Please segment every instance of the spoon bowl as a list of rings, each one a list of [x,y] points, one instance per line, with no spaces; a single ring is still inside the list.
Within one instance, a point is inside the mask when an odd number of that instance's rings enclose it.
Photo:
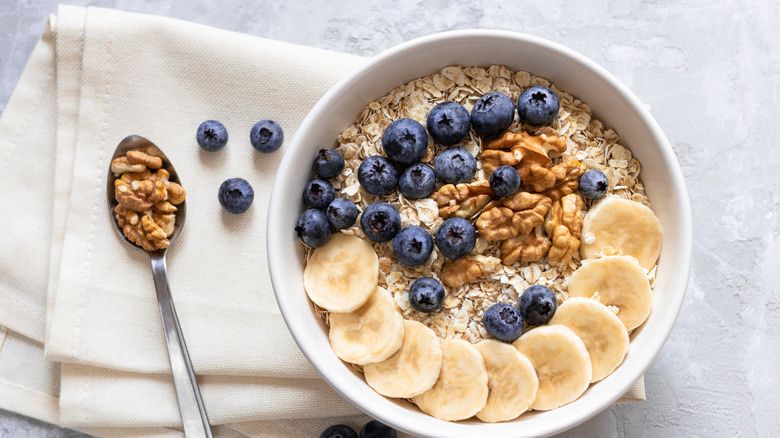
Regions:
[[[110,218],[120,238],[133,247],[143,250],[150,255],[152,271],[163,328],[184,432],[187,438],[199,437],[212,438],[207,416],[173,302],[168,282],[165,256],[167,247],[152,251],[147,251],[128,239],[114,216],[114,210],[118,203],[115,194],[114,182],[118,178],[109,166],[107,181],[107,198]],[[136,135],[131,135],[120,141],[110,161],[123,156],[129,151],[139,151],[161,158],[163,167],[169,174],[168,181],[182,185],[173,165],[160,148],[146,138]],[[168,248],[180,233],[186,219],[186,200],[177,205],[173,232],[166,236],[169,240]]]
[[[140,151],[161,158],[163,163],[162,168],[169,172],[169,181],[175,182],[183,186],[179,177],[175,169],[168,158],[161,149],[149,140],[144,137],[137,135],[131,135],[122,140],[118,145],[111,158],[110,162],[119,157],[123,156],[129,151]],[[129,244],[138,249],[143,249],[128,239],[124,234],[122,229],[114,218],[114,209],[118,204],[115,195],[114,181],[116,177],[109,166],[107,178],[107,188],[106,192],[111,220],[117,233]],[[171,244],[177,237],[184,225],[186,217],[187,204],[186,200],[177,206],[176,215],[173,233],[168,238]],[[156,251],[164,254],[167,248]]]

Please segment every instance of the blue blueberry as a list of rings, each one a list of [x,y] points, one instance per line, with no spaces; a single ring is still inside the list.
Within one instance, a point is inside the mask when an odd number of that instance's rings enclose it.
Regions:
[[[442,306],[445,296],[445,290],[441,283],[436,279],[429,277],[422,277],[413,282],[409,290],[409,302],[412,307],[420,312],[429,313],[436,311]]]
[[[492,191],[499,197],[507,197],[512,195],[517,192],[521,183],[521,179],[519,173],[513,166],[503,165],[494,170],[490,177],[490,186]]]
[[[487,333],[498,340],[505,342],[512,342],[518,338],[523,333],[524,327],[523,319],[518,309],[512,305],[507,303],[497,303],[490,306],[485,312],[482,319],[483,325]]]
[[[435,238],[435,242],[441,254],[448,258],[455,259],[462,257],[470,253],[474,248],[476,241],[476,230],[467,220],[456,217],[444,220],[436,232]]]
[[[472,109],[471,116],[471,124],[477,134],[485,138],[494,137],[506,131],[512,123],[514,119],[515,106],[510,97],[505,94],[498,92],[492,92],[485,95],[477,101]]]
[[[591,170],[584,173],[579,180],[579,187],[583,196],[587,199],[596,200],[603,198],[606,194],[609,187],[609,182],[605,174],[598,170]]]
[[[343,229],[351,227],[355,222],[359,214],[358,208],[355,203],[345,198],[335,198],[329,205],[326,211],[326,215],[331,224],[337,229]]]
[[[460,104],[452,101],[448,101],[439,104],[429,111],[426,123],[427,129],[434,141],[442,145],[449,146],[459,143],[464,138],[468,135],[471,125],[470,116],[468,110]]]
[[[528,288],[521,294],[518,307],[522,316],[529,325],[545,324],[552,318],[557,308],[557,299],[553,291],[545,286],[539,285],[535,285]]]
[[[455,184],[471,181],[476,173],[477,165],[475,157],[463,148],[458,147],[447,150],[439,154],[435,160],[434,165],[436,178],[443,182]]]
[[[245,180],[241,178],[230,178],[221,184],[218,191],[218,199],[223,208],[229,212],[235,214],[242,213],[250,207],[254,198],[254,192],[252,186]]]
[[[431,255],[433,248],[433,240],[429,233],[419,226],[407,226],[400,230],[393,239],[392,245],[394,254],[397,260],[402,264],[408,266],[419,266],[425,263]]]
[[[322,432],[319,438],[359,438],[357,433],[353,429],[348,426],[341,424],[328,427],[325,431]]]
[[[313,163],[313,169],[318,176],[325,179],[331,179],[337,177],[343,169],[345,165],[345,161],[343,155],[339,151],[327,149],[321,149],[318,154]]]
[[[435,190],[436,180],[435,171],[429,166],[419,162],[410,166],[403,171],[399,177],[398,186],[401,193],[408,199],[420,199],[428,197]]]
[[[304,200],[310,207],[322,210],[326,209],[335,198],[335,190],[331,183],[324,179],[318,178],[308,182],[304,188],[303,197]]]
[[[418,122],[412,119],[407,118],[403,118],[392,122],[385,129],[382,136],[382,146],[385,153],[391,160],[402,165],[409,165],[418,161],[424,156],[428,146],[428,136],[424,127]]]
[[[200,147],[208,151],[216,151],[224,147],[228,140],[228,132],[222,123],[212,120],[207,120],[200,124],[197,131],[196,139]]]
[[[523,91],[519,97],[517,104],[518,115],[520,122],[534,126],[550,125],[558,113],[560,104],[558,98],[550,88],[543,86],[533,86]]]
[[[317,248],[326,244],[330,237],[331,233],[330,224],[327,217],[322,211],[315,209],[307,209],[298,218],[295,228],[297,235],[302,242],[306,245],[313,248]]]
[[[369,239],[378,242],[386,242],[391,240],[399,231],[401,227],[401,219],[399,214],[392,205],[386,202],[377,202],[369,205],[364,211],[360,219],[360,225],[363,232]]]
[[[394,164],[387,158],[382,156],[370,156],[361,163],[358,169],[358,179],[361,185],[366,191],[375,195],[384,195],[388,194],[394,189],[398,182],[398,171]]]
[[[279,149],[283,143],[284,137],[283,131],[280,125],[276,122],[272,120],[261,120],[254,125],[250,132],[250,141],[253,147],[257,150],[264,153],[270,153]]]
[[[359,438],[397,438],[397,432],[393,429],[386,425],[376,420],[371,420],[364,425],[359,434]]]

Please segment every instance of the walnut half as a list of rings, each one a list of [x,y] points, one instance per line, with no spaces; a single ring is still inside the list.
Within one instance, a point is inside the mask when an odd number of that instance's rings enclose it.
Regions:
[[[546,233],[552,238],[552,246],[549,251],[548,256],[548,260],[552,263],[566,264],[570,263],[575,252],[579,250],[583,221],[583,215],[582,211],[584,206],[582,199],[576,194],[569,194],[553,204],[544,225]]]
[[[476,226],[482,238],[489,241],[499,241],[513,238],[521,234],[528,234],[536,227],[543,224],[545,216],[551,207],[551,200],[544,195],[525,192],[519,192],[500,201],[500,206],[487,209],[480,215],[476,222]]]
[[[494,272],[499,265],[499,259],[492,257],[480,255],[461,258],[450,262],[444,265],[440,276],[443,283],[450,287],[455,287],[474,282],[481,276]]]
[[[436,192],[431,195],[431,198],[436,201],[439,207],[439,215],[443,218],[457,217],[468,219],[473,216],[489,203],[493,196],[493,192],[490,188],[489,182],[483,180],[483,182],[467,184],[465,183],[455,185],[451,184],[444,185]]]

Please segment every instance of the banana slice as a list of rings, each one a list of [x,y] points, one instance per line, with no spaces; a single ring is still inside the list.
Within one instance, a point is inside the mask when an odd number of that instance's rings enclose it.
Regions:
[[[375,391],[387,397],[410,398],[425,392],[434,385],[440,373],[442,361],[442,352],[439,340],[433,331],[420,322],[405,319],[403,341],[400,349],[394,354],[382,362],[365,365],[363,369],[366,381]]]
[[[662,231],[660,222],[651,209],[640,203],[616,197],[607,197],[596,203],[586,214],[583,221],[581,255],[586,259],[598,257],[606,247],[621,251],[623,255],[628,255],[636,258],[641,266],[648,270],[652,268],[660,255],[662,243]]]
[[[585,263],[573,273],[569,280],[568,287],[568,293],[570,297],[580,297],[591,298],[607,306],[614,306],[619,309],[617,316],[624,325],[626,330],[630,331],[642,324],[649,315],[652,302],[652,295],[649,281],[643,268],[632,259],[624,256],[608,256]]]
[[[478,350],[468,341],[457,339],[441,341],[441,346],[443,357],[441,370],[438,379],[432,388],[413,398],[414,403],[424,412],[438,419],[446,421],[455,421],[465,419],[473,416],[485,406],[488,396],[488,377],[484,361]]]
[[[313,251],[304,270],[304,286],[310,299],[319,306],[329,311],[342,313],[354,311],[365,303],[376,289],[378,282],[378,257],[369,243],[357,237],[336,233],[330,239],[327,244]]]
[[[539,382],[532,364],[529,360],[510,344],[493,340],[483,340],[475,345],[485,361],[488,378],[488,385],[489,391],[486,405],[475,415],[481,420],[487,422],[498,422],[514,419],[527,410],[535,400]]]
[[[332,349],[339,358],[347,362],[362,365],[384,361],[400,349],[404,335],[403,317],[390,295],[384,288],[376,287],[374,292],[363,306],[353,312],[345,313],[330,313],[329,318],[330,327],[329,336]]]
[[[537,395],[530,409],[539,410],[547,410],[554,409],[574,401],[588,388],[592,375],[591,361],[584,343],[573,331],[562,325],[548,325],[537,327],[525,333],[512,344],[531,361],[535,370],[539,381]]]
[[[550,325],[560,324],[569,328],[583,341],[590,357],[592,369],[591,383],[601,380],[611,374],[623,360],[629,348],[629,339],[627,330],[618,317],[604,305],[594,300],[581,297],[573,297],[564,302],[557,310],[553,317],[549,322]]]

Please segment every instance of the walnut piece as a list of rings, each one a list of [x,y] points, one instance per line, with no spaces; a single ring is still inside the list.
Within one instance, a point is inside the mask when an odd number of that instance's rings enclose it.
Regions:
[[[521,235],[503,241],[501,245],[501,260],[503,264],[508,266],[513,264],[518,261],[525,262],[538,262],[547,254],[550,248],[551,244],[550,240],[543,234],[542,227],[540,226],[535,228],[534,232],[529,234]]]
[[[161,181],[141,180],[136,180],[129,184],[124,181],[120,178],[115,180],[115,196],[118,203],[124,207],[137,212],[142,212],[151,208],[155,203],[166,200],[168,196],[165,185]]]
[[[551,206],[551,200],[544,195],[525,192],[519,192],[500,201],[500,206],[487,209],[480,215],[476,222],[476,226],[479,231],[481,237],[488,241],[499,241],[513,238],[521,234],[528,234],[536,227],[544,223],[544,219]]]
[[[455,185],[451,184],[444,185],[436,192],[431,195],[431,198],[436,201],[439,207],[439,215],[443,218],[458,217],[466,219],[471,218],[490,202],[493,196],[493,192],[490,188],[489,182],[485,181],[478,183],[473,183],[469,184],[465,183]]]
[[[116,175],[118,175],[129,172],[141,172],[147,169],[143,164],[130,164],[126,156],[122,156],[117,158],[112,161],[111,168],[112,172]]]
[[[169,182],[167,189],[168,196],[166,200],[175,205],[179,205],[185,200],[186,194],[182,186],[177,183],[173,182]]]
[[[477,255],[475,256],[466,257],[451,261],[443,266],[440,277],[443,283],[450,287],[457,287],[469,283],[474,282],[481,276],[494,272],[499,267],[499,259],[489,256]]]
[[[582,199],[576,194],[570,194],[565,196],[553,204],[544,225],[547,235],[551,237],[552,245],[548,254],[548,259],[551,263],[566,264],[571,262],[573,254],[579,250],[583,219],[582,211],[584,206]]]
[[[141,151],[131,151],[126,152],[127,163],[128,162],[133,165],[142,165],[150,169],[160,169],[162,166],[162,158],[150,155]]]
[[[561,163],[555,166],[551,169],[556,179],[554,186],[544,192],[554,203],[565,196],[573,193],[578,189],[580,176],[585,173],[586,167],[577,160],[573,159]]]
[[[536,136],[531,135],[524,131],[516,133],[508,131],[502,136],[485,144],[485,150],[481,157],[486,175],[490,175],[494,169],[501,165],[522,166],[524,161],[527,166],[533,163],[543,167],[547,165],[552,161],[548,154],[553,151],[561,153],[566,150],[566,144],[564,140],[556,136],[549,136],[544,134]],[[523,180],[524,185],[528,183]]]

